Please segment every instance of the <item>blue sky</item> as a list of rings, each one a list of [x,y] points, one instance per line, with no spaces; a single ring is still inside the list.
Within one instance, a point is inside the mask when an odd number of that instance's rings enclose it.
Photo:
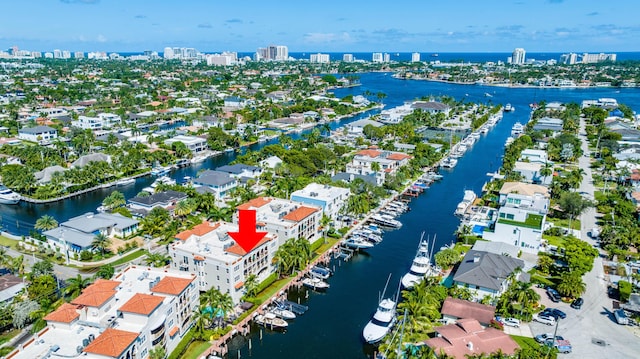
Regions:
[[[290,52],[354,52],[377,51],[400,52],[510,52],[516,47],[523,47],[529,52],[640,51],[640,1],[636,0],[436,0],[400,0],[390,1],[368,0],[273,1],[265,0],[172,0],[6,0],[0,25],[0,50],[15,45],[22,49],[45,51],[64,49],[75,51],[142,51],[146,49],[160,51],[166,46],[181,46],[194,47],[203,52],[227,51],[250,52],[270,44],[287,45]]]

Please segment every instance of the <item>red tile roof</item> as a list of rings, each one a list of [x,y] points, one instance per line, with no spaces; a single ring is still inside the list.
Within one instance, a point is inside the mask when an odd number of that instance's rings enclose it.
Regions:
[[[119,357],[125,350],[131,346],[138,336],[138,333],[119,330],[111,328],[108,328],[83,350],[84,352],[96,354],[114,358]]]
[[[159,281],[151,290],[151,292],[162,293],[174,295],[178,295],[182,293],[195,278],[190,279],[166,276]]]
[[[81,295],[70,302],[73,304],[95,307],[99,307],[101,306],[116,294],[115,288],[122,283],[118,281],[99,279],[83,290]]]
[[[72,323],[75,319],[79,318],[79,313],[77,312],[78,306],[68,303],[63,303],[58,309],[44,317],[44,321],[50,321],[62,323]]]
[[[302,221],[304,219],[310,215],[318,211],[318,209],[304,206],[300,206],[283,217],[283,219],[298,222]]]
[[[393,153],[388,156],[387,155],[387,159],[394,160],[402,160],[406,159],[411,158],[411,156],[403,153]]]
[[[140,293],[136,294],[118,309],[121,310],[119,311],[145,315],[150,315],[163,301],[166,297],[146,294]]]
[[[193,228],[189,230],[186,230],[177,234],[175,237],[181,240],[185,241],[193,235],[200,237],[217,229],[221,225],[218,223],[211,223],[206,221],[197,225]]]
[[[495,316],[495,307],[472,302],[460,299],[448,297],[444,302],[441,310],[441,314],[461,319],[470,318],[474,319],[481,323],[488,325]]]
[[[244,256],[248,253],[241,247],[237,244],[235,244],[225,249],[226,252],[240,256]],[[273,238],[266,236],[262,238],[254,248],[255,249],[259,247]]]
[[[376,150],[370,149],[365,149],[367,150],[362,150],[356,153],[356,155],[368,156],[369,157],[374,158],[378,157],[381,153],[381,152]]]
[[[256,198],[251,200],[238,206],[237,205],[237,209],[242,210],[248,210],[252,208],[259,208],[271,202],[273,198],[258,197]]]

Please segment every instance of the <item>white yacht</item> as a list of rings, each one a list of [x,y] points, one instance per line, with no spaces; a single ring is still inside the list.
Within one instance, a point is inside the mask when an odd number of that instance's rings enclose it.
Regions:
[[[440,166],[444,168],[454,168],[457,164],[458,160],[456,158],[450,157],[444,158],[441,162]]]
[[[390,216],[383,214],[375,214],[370,217],[371,221],[376,224],[381,226],[394,228],[398,228],[402,227],[402,223],[399,221]]]
[[[400,290],[397,291],[394,297],[384,298],[384,294],[386,290],[390,276],[389,276],[378,305],[377,309],[371,320],[366,325],[363,330],[363,337],[367,343],[373,344],[379,342],[389,333],[396,321],[396,307]]]
[[[352,236],[344,241],[343,244],[347,247],[354,249],[368,249],[374,247],[374,244],[365,238],[358,235],[352,235]]]
[[[512,105],[509,103],[507,103],[504,108],[504,111],[507,112],[511,112],[513,109]]]
[[[518,137],[522,134],[524,133],[524,127],[520,122],[516,122],[513,126],[512,128],[511,135],[512,136],[517,138]]]
[[[464,194],[463,199],[458,205],[454,213],[457,216],[463,216],[466,211],[469,207],[475,200],[477,196],[474,191],[469,190],[465,190]]]
[[[292,311],[279,307],[280,306],[275,306],[268,311],[272,313],[276,316],[285,320],[292,320],[296,318],[296,316]]]
[[[125,179],[121,179],[117,181],[116,180],[116,185],[119,186],[124,186],[135,183],[137,181],[133,178],[123,178]]]
[[[280,318],[276,317],[275,313],[267,312],[263,315],[259,314],[254,317],[254,321],[258,324],[266,327],[272,329],[283,329],[288,327],[288,323],[284,320]]]
[[[20,195],[14,192],[10,189],[4,185],[0,185],[0,203],[3,204],[17,204],[20,200]]]
[[[424,241],[424,233],[423,231],[417,251],[409,271],[403,276],[401,281],[403,286],[408,289],[412,288],[416,284],[418,283],[427,276],[431,274],[431,266],[428,239]]]
[[[321,279],[316,277],[307,277],[302,280],[302,284],[314,290],[323,290],[327,289],[331,286],[330,285]]]

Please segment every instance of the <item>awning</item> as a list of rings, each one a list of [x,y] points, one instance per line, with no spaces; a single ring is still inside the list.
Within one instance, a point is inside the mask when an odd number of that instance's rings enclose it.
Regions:
[[[240,281],[242,282],[239,282],[234,286],[236,290],[241,288],[244,284],[244,282]]]
[[[206,259],[202,256],[198,255],[194,255],[194,260],[199,261],[203,261]]]
[[[169,335],[171,337],[173,337],[179,330],[180,329],[176,326],[175,326],[170,330]]]

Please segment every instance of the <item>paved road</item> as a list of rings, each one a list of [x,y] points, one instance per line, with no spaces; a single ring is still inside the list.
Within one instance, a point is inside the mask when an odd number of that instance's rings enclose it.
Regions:
[[[79,274],[84,276],[88,276],[91,274],[86,274],[78,270],[78,269],[56,264],[54,264],[54,272],[58,278],[64,280],[75,277]],[[9,256],[14,257],[24,256],[24,262],[26,271],[30,270],[34,263],[40,261],[40,259],[32,255],[26,254],[7,247],[6,252]]]
[[[585,302],[580,310],[571,309],[568,304],[551,302],[544,293],[540,294],[544,305],[561,309],[567,314],[567,318],[560,321],[558,328],[558,334],[571,341],[573,350],[572,354],[561,354],[560,357],[585,359],[592,358],[640,358],[640,338],[636,337],[628,326],[618,325],[612,315],[612,302],[607,295],[607,284],[604,278],[602,263],[602,258],[596,258],[593,270],[585,275],[584,280],[587,285],[587,290],[583,297]],[[581,238],[592,245],[596,243],[586,234],[596,225],[596,213],[595,208],[590,208],[581,215]],[[593,196],[594,190],[589,157],[581,157],[578,163],[585,172],[584,179],[579,190]],[[545,333],[553,333],[554,328],[538,323],[532,323],[531,328],[534,335]],[[582,120],[580,135],[583,141],[582,149],[585,154],[589,154],[584,128],[584,120]],[[604,341],[604,345],[592,343],[598,340]]]

